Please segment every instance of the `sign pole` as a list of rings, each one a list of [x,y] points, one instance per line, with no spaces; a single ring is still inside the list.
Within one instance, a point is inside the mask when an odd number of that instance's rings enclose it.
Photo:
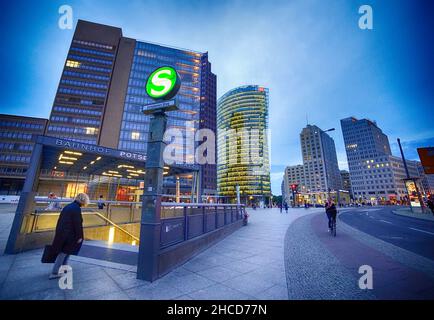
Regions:
[[[178,108],[175,100],[168,100],[175,96],[179,89],[180,85],[180,77],[172,67],[163,67],[154,71],[147,80],[146,90],[149,96],[156,100],[167,100],[165,101],[145,106],[142,111],[143,113],[151,116],[149,133],[147,145],[147,157],[145,166],[144,193],[143,192],[140,237],[137,272],[137,279],[152,281],[158,279],[159,275],[160,233],[161,235],[161,196],[163,192],[163,181],[164,161],[163,154],[166,144],[163,140],[167,125],[167,119],[166,112],[177,110]]]
[[[163,189],[163,173],[164,167],[163,152],[166,145],[163,139],[167,123],[167,118],[165,112],[161,112],[153,115],[150,122],[150,129],[147,149],[148,153],[145,169],[146,171],[144,185],[144,192],[142,202],[142,208],[140,238],[137,272],[137,278],[142,280],[153,281],[158,278],[158,256],[160,249],[160,235],[161,229],[159,204],[161,200],[161,196]]]

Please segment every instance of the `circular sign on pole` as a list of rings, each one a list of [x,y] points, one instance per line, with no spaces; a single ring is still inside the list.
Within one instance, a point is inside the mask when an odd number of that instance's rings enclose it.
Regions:
[[[151,73],[147,80],[146,85],[146,91],[149,96],[155,100],[168,100],[172,98],[176,95],[180,88],[181,84],[181,80],[179,75],[174,68],[168,66],[164,66],[157,69]]]

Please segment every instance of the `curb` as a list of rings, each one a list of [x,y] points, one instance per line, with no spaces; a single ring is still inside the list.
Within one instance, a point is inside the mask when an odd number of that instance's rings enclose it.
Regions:
[[[392,210],[392,213],[396,215],[413,219],[428,221],[433,221],[434,223],[434,216],[431,217],[431,214],[427,213],[427,217],[423,216],[413,216],[405,214],[399,213],[398,210]]]

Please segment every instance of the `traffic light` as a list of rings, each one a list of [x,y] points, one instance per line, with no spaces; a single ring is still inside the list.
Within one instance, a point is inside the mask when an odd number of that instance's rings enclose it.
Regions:
[[[297,184],[293,184],[290,186],[292,191],[296,191],[298,186]]]

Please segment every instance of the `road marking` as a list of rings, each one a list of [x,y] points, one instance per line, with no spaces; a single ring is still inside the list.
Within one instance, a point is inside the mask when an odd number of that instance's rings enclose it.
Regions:
[[[434,233],[419,229],[415,228],[408,227],[410,228],[408,229],[410,229],[421,232],[426,233],[432,235],[434,235]]]
[[[402,240],[403,238],[404,237],[394,236],[382,235],[378,237],[385,239],[398,240]]]
[[[394,224],[390,222],[385,220],[379,220],[379,221],[390,224]]]

